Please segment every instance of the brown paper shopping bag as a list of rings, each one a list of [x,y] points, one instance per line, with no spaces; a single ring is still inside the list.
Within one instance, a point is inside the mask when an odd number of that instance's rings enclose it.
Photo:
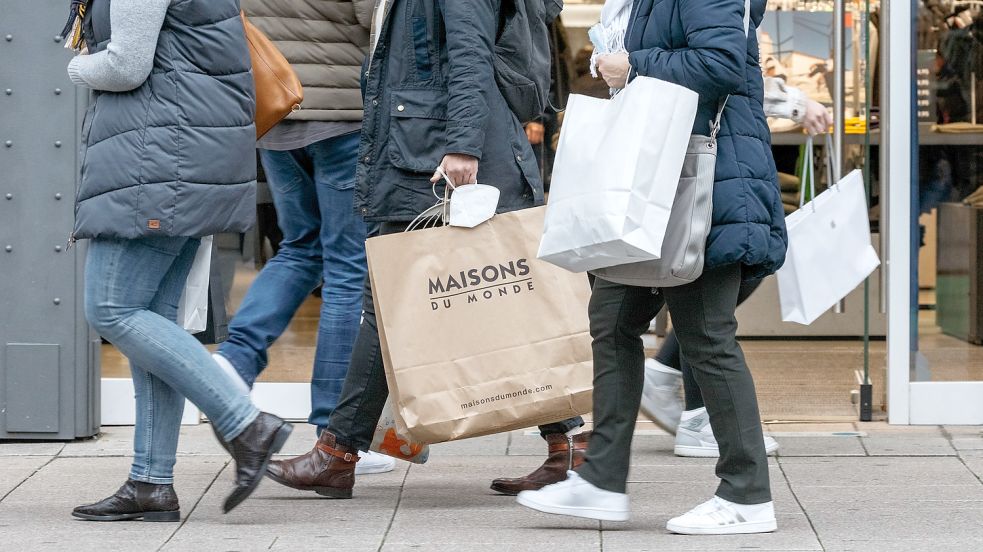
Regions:
[[[501,432],[557,421],[591,411],[593,369],[587,310],[590,292],[587,278],[536,259],[543,228],[544,207],[502,214],[473,229],[445,227],[371,238],[367,243],[368,263],[388,382],[398,426],[419,442],[434,443]]]

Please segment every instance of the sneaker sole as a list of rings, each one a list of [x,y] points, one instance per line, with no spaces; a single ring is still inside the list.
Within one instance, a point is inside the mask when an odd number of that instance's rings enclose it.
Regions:
[[[525,496],[519,496],[516,501],[521,505],[537,511],[549,514],[583,518],[603,521],[622,522],[629,521],[630,512],[626,511],[618,511],[594,509],[577,508],[545,505],[532,500]]]
[[[109,515],[103,515],[99,516],[73,512],[72,516],[81,520],[101,522],[128,521],[161,522],[180,522],[180,511],[166,511],[164,512],[144,512],[127,514]]]
[[[766,522],[748,522],[730,525],[715,527],[687,527],[675,524],[671,522],[667,523],[667,530],[676,534],[691,535],[730,535],[749,534],[770,533],[777,530],[777,520],[773,520]]]
[[[702,447],[682,445],[676,445],[674,449],[674,454],[679,457],[702,458],[719,458],[719,448]],[[777,444],[766,448],[766,454],[769,455],[775,454],[781,446]]]

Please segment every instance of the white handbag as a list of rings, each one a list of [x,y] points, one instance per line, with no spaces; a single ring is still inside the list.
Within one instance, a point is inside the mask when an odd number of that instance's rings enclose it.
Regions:
[[[683,87],[650,77],[636,77],[621,93],[609,100],[572,95],[565,114],[555,162],[543,236],[538,253],[539,258],[574,272],[581,272],[660,258],[681,171],[689,144],[698,104],[698,94]]]
[[[213,236],[208,236],[202,238],[186,282],[186,286],[178,303],[177,322],[181,327],[193,334],[204,332],[207,324],[210,273]]]
[[[783,321],[809,325],[858,287],[881,263],[872,243],[862,171],[854,170],[820,195],[815,196],[814,173],[812,158],[813,146],[811,137],[806,146],[807,170],[809,174],[803,174],[803,183],[808,181],[813,200],[805,204],[806,185],[803,184],[800,199],[800,209],[786,217],[789,245],[785,264],[777,273]],[[836,181],[835,164],[828,154],[831,179]],[[832,153],[831,144],[827,143],[826,151]]]

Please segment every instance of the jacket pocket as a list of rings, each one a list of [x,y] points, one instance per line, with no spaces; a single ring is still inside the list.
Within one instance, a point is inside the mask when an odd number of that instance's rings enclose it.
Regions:
[[[393,91],[391,98],[389,156],[391,163],[396,167],[406,171],[431,173],[439,166],[446,149],[446,91],[441,89],[409,89]]]

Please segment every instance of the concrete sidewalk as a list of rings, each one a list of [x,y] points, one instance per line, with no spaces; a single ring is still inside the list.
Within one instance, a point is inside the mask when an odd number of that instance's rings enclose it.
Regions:
[[[983,440],[979,428],[896,428],[875,424],[771,426],[770,431],[782,443],[781,455],[773,459],[771,474],[780,530],[775,534],[731,537],[686,537],[667,534],[665,522],[710,497],[714,491],[713,461],[675,458],[671,452],[672,438],[651,430],[638,431],[629,490],[633,509],[631,522],[622,524],[592,522],[543,515],[517,506],[512,498],[494,495],[487,487],[493,477],[519,475],[537,466],[545,450],[540,438],[528,431],[435,446],[427,466],[400,464],[394,473],[359,478],[354,501],[330,501],[265,482],[252,499],[226,517],[219,507],[233,480],[229,464],[207,425],[183,429],[176,483],[184,517],[182,523],[95,523],[72,520],[71,507],[106,497],[122,483],[128,470],[132,428],[106,428],[100,439],[66,444],[0,443],[0,550],[150,551],[341,550],[345,552],[430,550],[473,551],[635,551],[734,550],[983,551]],[[307,451],[314,440],[308,426],[299,425],[285,451],[291,455]]]

